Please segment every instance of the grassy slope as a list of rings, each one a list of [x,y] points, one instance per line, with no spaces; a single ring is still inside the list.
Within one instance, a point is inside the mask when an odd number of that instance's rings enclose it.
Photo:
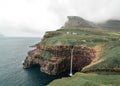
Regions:
[[[101,30],[92,29],[86,28],[71,28],[67,29],[63,28],[65,29],[60,29],[54,32],[51,32],[47,33],[51,35],[51,37],[47,38],[43,38],[43,39],[40,44],[43,48],[51,47],[57,45],[62,45],[66,44],[75,45],[79,45],[94,46],[98,44],[103,44],[105,45],[104,48],[102,55],[99,57],[105,59],[106,60],[93,66],[87,69],[102,68],[120,68],[120,32],[109,31]],[[109,84],[109,86],[119,86],[120,84],[120,76],[119,74],[115,75],[112,74],[112,72],[109,76],[105,74],[95,74],[97,73],[91,74],[87,74],[77,73],[77,74],[70,78],[65,78],[53,81],[49,86],[102,86],[102,85],[104,86]],[[71,33],[78,33],[75,35],[71,34]],[[68,31],[70,34],[67,34]],[[45,53],[44,55],[46,55]]]
[[[101,55],[101,59],[102,58],[106,60],[102,62],[91,67],[92,69],[95,68],[120,68],[120,40],[116,40],[118,41],[111,41],[105,45],[104,53]]]
[[[106,73],[101,74],[99,73],[100,74],[94,73],[87,73],[89,74],[81,73],[77,73],[71,77],[64,78],[56,80],[55,80],[47,86],[120,86],[120,73],[108,73],[110,74]]]
[[[76,28],[78,29],[73,28],[69,29],[71,28],[67,29],[60,29],[56,31],[47,33],[52,35],[54,35],[49,38],[43,38],[43,39],[40,44],[40,45],[44,47],[48,47],[58,45],[68,44],[75,45],[84,45],[93,46],[99,43],[103,43],[111,41],[115,41],[119,39],[120,33],[115,33],[107,31],[97,30],[93,29],[95,30],[84,28]],[[67,32],[74,33],[72,32],[77,33],[77,35],[69,34],[67,34]],[[85,41],[85,42],[83,41],[84,39]]]

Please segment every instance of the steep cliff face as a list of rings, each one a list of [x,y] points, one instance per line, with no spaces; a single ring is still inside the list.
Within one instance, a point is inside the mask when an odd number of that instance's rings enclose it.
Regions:
[[[38,65],[42,68],[40,68],[42,72],[44,72],[50,75],[54,75],[59,74],[63,72],[71,70],[70,69],[70,63],[71,55],[71,51],[74,47],[73,56],[73,71],[79,71],[85,66],[91,63],[92,59],[96,58],[95,57],[95,50],[92,48],[84,46],[73,46],[75,47],[68,45],[64,45],[62,46],[55,46],[51,48],[48,48],[44,50],[45,49],[36,48],[35,50],[28,52],[28,55],[25,60],[23,64],[24,66],[24,68],[28,68],[34,65]],[[43,58],[45,57],[47,56],[47,58]]]

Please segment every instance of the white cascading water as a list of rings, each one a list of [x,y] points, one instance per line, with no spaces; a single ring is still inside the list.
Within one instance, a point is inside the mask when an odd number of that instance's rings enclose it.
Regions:
[[[71,51],[71,57],[70,68],[70,74],[68,75],[72,76],[73,74],[72,73],[72,69],[73,59],[73,55],[74,47]]]

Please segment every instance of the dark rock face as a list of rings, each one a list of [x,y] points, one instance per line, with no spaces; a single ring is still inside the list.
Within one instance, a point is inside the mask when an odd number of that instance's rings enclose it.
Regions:
[[[51,48],[46,48],[46,50],[40,49],[41,48],[36,48],[35,50],[28,52],[28,55],[25,60],[23,64],[24,68],[28,68],[34,65],[38,65],[41,66],[41,71],[46,73],[50,75],[56,75],[66,71],[69,71],[70,69],[71,52],[71,51],[74,47],[73,55],[73,71],[79,71],[85,66],[90,64],[93,58],[94,60],[95,56],[95,50],[89,47],[83,46],[75,46],[65,45],[63,46],[55,46]],[[50,53],[50,58],[46,58],[42,57],[42,51],[46,51]]]
[[[28,52],[28,56],[26,58],[23,64],[24,65],[23,68],[28,68],[34,65],[40,65],[44,62],[42,61],[44,60],[40,59],[39,55],[40,57],[40,49],[36,49]]]

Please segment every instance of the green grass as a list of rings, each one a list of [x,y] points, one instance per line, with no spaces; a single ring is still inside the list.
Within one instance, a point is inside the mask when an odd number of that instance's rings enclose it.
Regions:
[[[85,73],[87,74],[83,73],[77,73],[71,77],[68,77],[60,79],[55,80],[48,85],[49,86],[120,86],[120,73],[118,74],[114,73],[116,74],[112,73],[108,73],[104,72],[105,73]]]
[[[51,58],[51,53],[45,50],[42,50],[41,53],[41,57],[45,59],[47,59]]]
[[[40,43],[40,44],[43,48],[48,47],[50,47],[58,45],[70,44],[71,45],[82,45],[95,46],[96,44],[109,42],[110,41],[114,41],[119,40],[120,34],[120,33],[115,33],[108,31],[99,30],[86,28],[75,28],[77,29],[73,28],[75,29],[71,28],[73,29],[69,28],[71,29],[60,29],[56,31],[52,32],[50,32],[46,33],[46,35],[42,40]],[[75,35],[71,34],[73,33],[78,33]],[[47,34],[48,36],[51,35],[49,36],[51,37],[46,38]],[[70,34],[67,34],[68,31]],[[54,35],[52,36],[51,36],[52,34]],[[83,41],[84,39],[85,41],[85,42]]]

